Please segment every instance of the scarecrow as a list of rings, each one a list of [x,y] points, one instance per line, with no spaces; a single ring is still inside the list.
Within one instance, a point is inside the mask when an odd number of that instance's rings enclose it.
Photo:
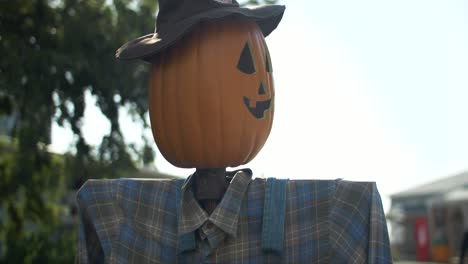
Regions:
[[[163,156],[172,164],[177,167],[197,169],[194,176],[195,196],[210,214],[223,195],[228,185],[226,177],[226,167],[236,167],[252,160],[264,145],[272,127],[274,104],[274,92],[271,61],[267,46],[264,38],[273,31],[281,20],[284,10],[283,6],[270,5],[254,9],[242,8],[235,2],[226,1],[160,1],[160,11],[158,17],[156,34],[150,34],[139,38],[126,44],[117,51],[117,57],[121,59],[142,59],[151,63],[151,71],[149,87],[149,110],[154,139]]]
[[[274,93],[272,63],[265,39],[278,25],[285,10],[284,6],[268,5],[255,8],[243,8],[234,0],[160,0],[155,32],[130,41],[117,50],[117,58],[125,60],[140,59],[151,64],[148,95],[151,124],[155,141],[163,156],[174,166],[197,169],[187,180],[144,180],[138,179],[90,180],[80,190],[77,197],[81,217],[80,240],[77,259],[83,263],[344,263],[389,263],[390,259],[387,231],[379,194],[374,183],[356,183],[343,181],[289,180],[252,178],[252,171],[246,168],[230,172],[225,168],[244,165],[253,159],[263,147],[271,130],[274,112]]]

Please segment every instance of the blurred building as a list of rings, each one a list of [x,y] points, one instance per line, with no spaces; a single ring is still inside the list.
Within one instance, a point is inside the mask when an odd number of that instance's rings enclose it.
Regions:
[[[391,208],[388,215],[392,228],[391,234],[393,247],[403,259],[411,259],[423,261],[433,261],[448,262],[459,255],[460,245],[464,229],[463,222],[468,219],[468,215],[464,215],[464,207],[468,207],[468,171],[462,173],[444,178],[391,195]]]

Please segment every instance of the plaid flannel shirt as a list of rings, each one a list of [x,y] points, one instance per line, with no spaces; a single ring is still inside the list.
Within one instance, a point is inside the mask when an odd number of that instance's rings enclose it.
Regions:
[[[209,216],[200,207],[191,190],[191,176],[186,180],[147,180],[138,179],[90,180],[79,191],[77,197],[81,220],[77,258],[77,263],[392,263],[386,223],[379,195],[375,183],[332,180],[276,180],[256,178],[252,180],[250,174],[239,172],[233,178],[222,200],[213,213]]]

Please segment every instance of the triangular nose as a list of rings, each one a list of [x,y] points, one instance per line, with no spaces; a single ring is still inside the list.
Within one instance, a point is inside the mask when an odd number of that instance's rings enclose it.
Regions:
[[[260,86],[258,92],[259,95],[263,95],[266,94],[266,91],[263,84],[263,80],[260,84]]]

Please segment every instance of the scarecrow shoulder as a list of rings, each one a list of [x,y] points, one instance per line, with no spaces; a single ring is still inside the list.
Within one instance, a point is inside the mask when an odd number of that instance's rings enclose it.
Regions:
[[[107,179],[99,180],[91,179],[85,182],[82,187],[77,191],[76,200],[79,207],[86,207],[98,204],[107,203],[115,203],[122,199],[127,199],[133,196],[133,198],[151,194],[155,192],[158,193],[164,192],[169,193],[175,192],[179,180],[169,179],[137,179],[124,178],[120,179]]]
[[[337,180],[336,182],[334,195],[333,198],[333,202],[337,205],[350,208],[348,210],[354,210],[365,211],[365,209],[370,207],[373,199],[375,199],[375,194],[379,195],[377,189],[375,182],[361,182],[353,181]]]
[[[112,201],[115,196],[117,188],[117,180],[97,180],[91,179],[86,181],[83,185],[78,191],[76,196],[76,200],[79,207],[84,207],[101,202]]]

